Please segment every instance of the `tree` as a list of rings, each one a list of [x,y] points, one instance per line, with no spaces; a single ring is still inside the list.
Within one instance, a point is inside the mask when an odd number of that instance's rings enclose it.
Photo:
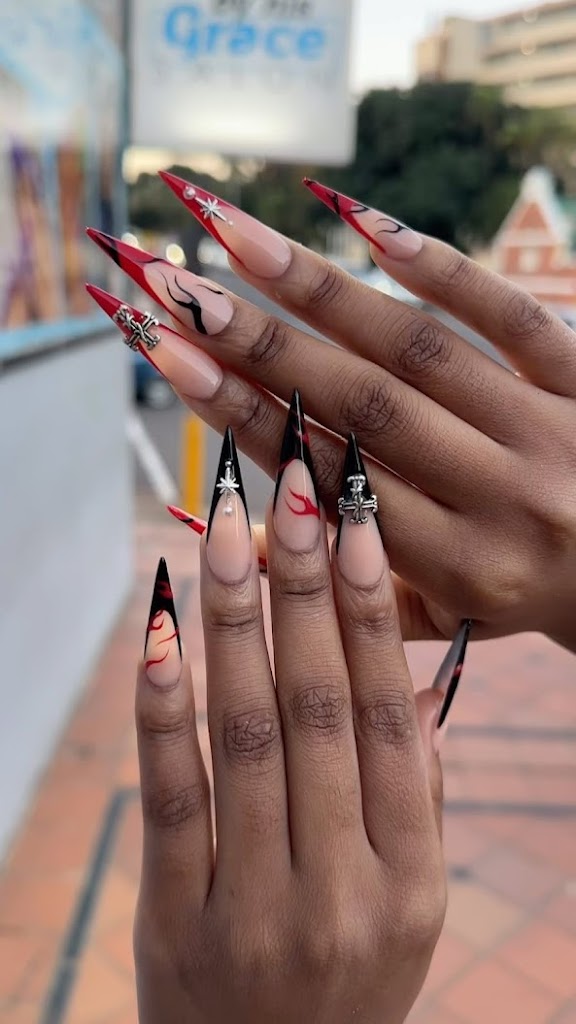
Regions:
[[[416,227],[465,249],[490,240],[514,201],[522,174],[536,163],[548,163],[567,191],[576,193],[576,127],[557,111],[533,111],[505,104],[498,90],[465,83],[426,83],[404,92],[396,89],[373,91],[365,96],[359,106],[357,148],[353,162],[344,169],[267,164],[257,173],[245,176],[237,169],[225,186],[186,168],[174,168],[174,172],[195,179],[198,184],[242,204],[243,209],[306,244],[321,244],[334,221],[332,214],[300,185],[303,174],[309,174]],[[131,213],[135,226],[180,231],[189,228],[189,217],[159,181],[143,174],[131,191]]]

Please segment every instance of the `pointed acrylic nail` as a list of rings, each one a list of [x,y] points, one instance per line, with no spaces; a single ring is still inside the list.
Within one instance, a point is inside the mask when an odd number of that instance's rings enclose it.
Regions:
[[[314,180],[305,178],[303,183],[309,190],[344,221],[378,248],[385,255],[392,259],[409,259],[417,255],[423,247],[423,237],[400,222],[343,194],[329,188]]]
[[[364,463],[360,453],[355,435],[351,434],[346,452],[341,493],[338,503],[340,517],[336,544],[339,566],[343,576],[353,585],[364,587],[375,585],[380,579],[385,566],[385,557],[382,539],[376,518],[378,503],[376,495],[371,492]]]
[[[250,569],[253,555],[251,534],[248,511],[235,442],[231,428],[228,427],[224,437],[207,528],[207,544],[206,551],[208,563],[213,574],[222,582],[228,584],[238,583],[245,579]]]
[[[282,445],[274,499],[274,524],[276,533],[281,543],[290,550],[297,552],[310,551],[317,542],[320,531],[320,507],[306,424],[303,413],[299,392],[295,390],[291,401]]]
[[[164,259],[98,230],[87,228],[87,234],[111,259],[156,301],[187,328],[203,335],[217,335],[231,322],[234,310],[231,298],[214,283],[178,267]]]
[[[146,634],[144,656],[144,666],[148,679],[156,686],[163,687],[175,685],[180,678],[182,666],[182,650],[172,590],[165,559],[161,558],[158,565]]]
[[[462,621],[457,634],[439,668],[432,685],[432,689],[441,691],[445,696],[439,713],[437,727],[439,731],[444,726],[459,684],[463,667],[472,624],[472,620],[468,619]]]
[[[161,171],[160,176],[187,208],[216,240],[239,262],[250,272],[259,277],[269,279],[280,277],[289,267],[292,257],[292,251],[287,241],[275,231],[231,204],[187,181],[170,173]]]
[[[208,525],[206,521],[198,517],[193,516],[184,510],[172,505],[165,506],[169,513],[176,519],[187,526],[199,536],[203,536],[207,529]],[[262,575],[267,575],[267,558],[259,555],[258,560],[259,568]]]
[[[143,312],[98,287],[88,284],[87,291],[120,329],[129,348],[139,351],[177,390],[193,399],[202,401],[212,398],[223,380],[222,370],[210,357],[170,328],[159,323],[158,319],[148,312]]]

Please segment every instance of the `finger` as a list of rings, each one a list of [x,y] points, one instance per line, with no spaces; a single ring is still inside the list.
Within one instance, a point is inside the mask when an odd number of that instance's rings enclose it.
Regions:
[[[574,395],[576,388],[576,349],[572,330],[524,290],[471,260],[444,243],[419,235],[389,216],[314,183],[314,191],[352,227],[371,242],[371,253],[376,263],[413,293],[447,311],[495,344],[528,379],[554,393]],[[509,381],[511,393],[522,397],[519,380],[514,385]]]
[[[411,849],[421,849],[418,842],[431,827],[432,805],[427,776],[427,765],[417,719],[413,687],[403,650],[392,584],[382,540],[373,511],[374,503],[365,468],[355,443],[351,442],[344,474],[341,528],[333,554],[333,569],[338,610],[351,684],[365,823],[372,846],[383,859],[408,855]]]
[[[443,811],[443,781],[442,768],[438,750],[438,721],[443,699],[440,693],[431,689],[426,689],[416,694],[416,710],[427,763],[429,781],[435,819],[440,839],[442,835]]]
[[[355,432],[361,445],[394,472],[444,503],[456,506],[463,498],[462,451],[466,452],[466,477],[470,488],[476,488],[481,467],[493,465],[498,458],[498,446],[474,428],[387,371],[366,360],[295,329],[238,297],[222,293],[216,286],[122,242],[111,239],[122,256],[122,266],[146,287],[178,320],[178,330],[197,346],[201,346],[221,361],[287,401],[296,383],[313,418],[338,433]],[[164,344],[155,361],[169,361],[174,343],[172,332],[159,331]],[[198,389],[198,359],[195,355],[193,388]],[[170,379],[170,368],[160,366]]]
[[[274,505],[268,519],[270,593],[277,692],[283,727],[293,858],[302,862],[326,865],[326,858],[345,842],[365,835],[358,765],[351,708],[350,686],[333,595],[326,532],[318,497],[300,402],[297,393],[291,406],[281,456]]]
[[[207,535],[201,557],[201,589],[207,675],[208,715],[213,762],[217,833],[216,884],[230,885],[230,879],[248,870],[253,877],[266,876],[291,862],[282,735],[273,679],[266,649],[257,561],[250,531],[245,498],[233,436],[228,430],[223,444]]]
[[[159,885],[167,886],[174,898],[181,899],[182,886],[202,906],[209,890],[212,871],[212,835],[209,786],[197,735],[192,681],[188,664],[184,663],[172,593],[165,562],[161,558],[156,578],[147,632],[144,660],[139,669],[136,696],[136,716],[144,831],[144,876]]]

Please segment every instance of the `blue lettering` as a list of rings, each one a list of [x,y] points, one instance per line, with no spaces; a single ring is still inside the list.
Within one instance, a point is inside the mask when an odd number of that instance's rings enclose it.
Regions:
[[[187,51],[190,56],[196,56],[200,50],[198,29],[199,9],[189,4],[183,4],[173,8],[167,13],[165,21],[165,35],[168,42]]]
[[[264,44],[266,52],[275,59],[282,59],[289,56],[290,46],[294,34],[292,30],[282,27],[275,27],[270,29],[266,35]],[[288,45],[280,49],[279,41],[282,36],[288,38]]]
[[[205,53],[209,54],[217,52],[218,48],[218,41],[219,37],[226,34],[226,26],[221,23],[214,22],[208,24],[206,27],[206,37],[203,49]]]
[[[326,35],[324,31],[320,29],[307,29],[300,34],[297,45],[297,52],[300,57],[305,60],[318,60],[326,43]]]
[[[201,7],[190,2],[173,5],[166,13],[164,24],[164,33],[167,43],[185,52],[186,56],[193,59],[208,56],[229,55],[235,57],[247,56],[259,52],[276,61],[294,58],[309,62],[320,60],[327,47],[328,41],[325,29],[321,27],[304,28],[300,25],[278,22],[274,24],[234,19],[234,21],[218,17],[207,20]]]
[[[247,24],[244,24],[233,27],[232,31],[232,35],[230,39],[228,48],[230,53],[236,56],[244,55],[250,53],[256,48],[257,42],[257,34],[255,26]]]

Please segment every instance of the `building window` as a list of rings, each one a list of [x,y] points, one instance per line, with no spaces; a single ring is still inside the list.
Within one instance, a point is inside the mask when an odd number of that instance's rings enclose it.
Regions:
[[[538,249],[532,248],[525,248],[520,250],[519,255],[519,267],[521,272],[529,274],[534,273],[539,269],[541,261],[540,253]]]

